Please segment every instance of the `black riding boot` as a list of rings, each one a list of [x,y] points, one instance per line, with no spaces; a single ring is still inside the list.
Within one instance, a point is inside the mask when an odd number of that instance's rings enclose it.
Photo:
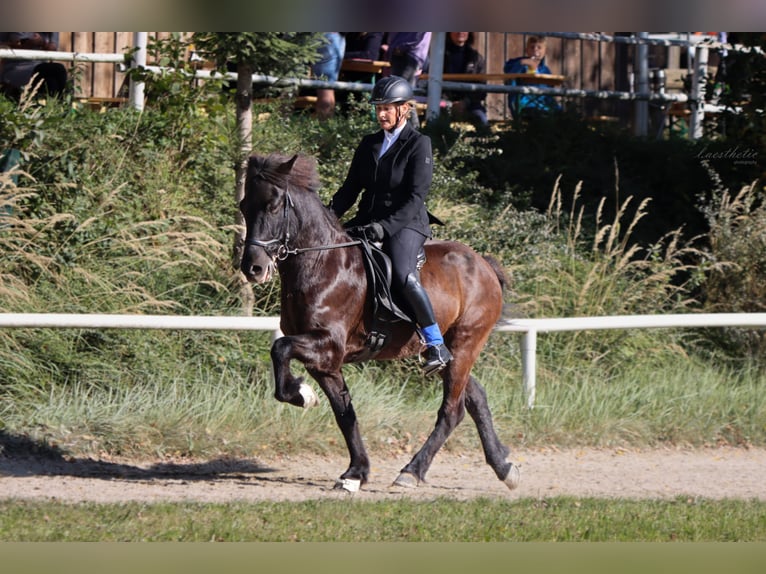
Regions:
[[[410,273],[407,277],[401,294],[404,300],[409,306],[424,338],[427,347],[423,355],[424,362],[422,368],[427,375],[437,372],[446,366],[453,357],[444,343],[428,294],[422,286],[416,274]]]

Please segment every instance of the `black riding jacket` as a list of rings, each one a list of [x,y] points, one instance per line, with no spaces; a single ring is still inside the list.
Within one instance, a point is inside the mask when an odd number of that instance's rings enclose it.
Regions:
[[[343,184],[333,197],[330,206],[339,218],[352,207],[361,193],[361,198],[357,212],[346,225],[350,227],[376,222],[380,223],[389,237],[406,227],[417,231],[428,237],[432,236],[425,201],[431,185],[433,166],[431,140],[407,123],[398,138],[382,157],[378,158],[384,138],[383,130],[364,137],[356,150],[347,176]]]

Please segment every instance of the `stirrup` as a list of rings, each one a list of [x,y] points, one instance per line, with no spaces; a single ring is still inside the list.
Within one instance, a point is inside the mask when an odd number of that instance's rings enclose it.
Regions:
[[[436,345],[430,346],[426,348],[422,355],[425,361],[421,366],[426,376],[433,374],[443,369],[454,358],[444,343]]]

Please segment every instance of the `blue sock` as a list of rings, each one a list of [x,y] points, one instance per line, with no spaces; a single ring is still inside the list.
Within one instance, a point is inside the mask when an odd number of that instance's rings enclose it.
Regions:
[[[440,329],[438,325],[435,323],[429,326],[421,328],[421,332],[425,340],[426,346],[433,346],[445,343],[444,342]]]

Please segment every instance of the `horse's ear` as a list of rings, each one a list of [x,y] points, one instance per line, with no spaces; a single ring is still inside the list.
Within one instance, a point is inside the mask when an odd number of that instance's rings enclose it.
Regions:
[[[278,166],[276,171],[281,174],[286,175],[290,173],[293,167],[299,156],[296,153],[292,158],[283,163]]]

